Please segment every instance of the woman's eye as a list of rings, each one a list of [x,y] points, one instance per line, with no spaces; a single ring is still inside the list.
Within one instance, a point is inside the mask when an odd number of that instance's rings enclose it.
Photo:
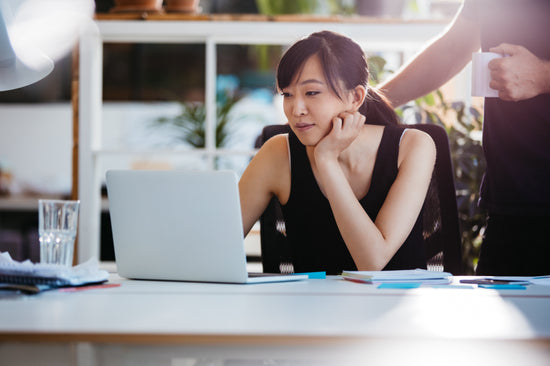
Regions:
[[[291,94],[287,92],[282,92],[281,95],[285,98],[287,98],[291,96]]]
[[[306,92],[306,95],[309,96],[314,96],[320,94],[320,92],[318,91],[310,91]]]

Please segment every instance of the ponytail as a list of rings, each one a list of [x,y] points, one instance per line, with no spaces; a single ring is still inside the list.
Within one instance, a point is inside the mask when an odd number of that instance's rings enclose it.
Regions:
[[[367,95],[363,104],[358,111],[366,117],[366,124],[379,125],[396,125],[400,124],[400,119],[388,100],[381,91],[370,87],[367,90]]]

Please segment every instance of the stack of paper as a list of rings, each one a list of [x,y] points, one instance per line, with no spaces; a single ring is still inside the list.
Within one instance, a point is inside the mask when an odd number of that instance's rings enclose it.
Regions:
[[[440,284],[449,284],[452,280],[452,274],[447,272],[432,271],[421,269],[415,269],[413,270],[399,270],[377,271],[343,271],[342,277],[347,280],[359,282],[376,284],[387,283],[417,283]]]
[[[550,286],[550,275],[545,275],[547,276],[541,276],[533,277],[530,282],[533,284],[538,285]]]
[[[90,260],[74,267],[68,267],[60,265],[33,263],[29,260],[22,262],[14,261],[6,251],[0,254],[0,288],[18,288],[25,291],[34,292],[54,287],[71,286],[79,286],[87,284],[105,282],[108,278],[108,272],[104,270],[100,270],[97,260]]]

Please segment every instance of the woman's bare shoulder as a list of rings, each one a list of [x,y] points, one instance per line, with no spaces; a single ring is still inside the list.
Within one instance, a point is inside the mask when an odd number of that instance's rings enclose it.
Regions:
[[[430,135],[423,131],[414,128],[410,128],[405,130],[400,143],[400,162],[407,157],[415,159],[420,159],[435,160],[436,152],[435,144]]]
[[[274,136],[264,143],[254,158],[249,167],[255,172],[254,174],[270,192],[276,195],[280,202],[284,204],[288,199],[290,191],[290,167],[288,143],[288,135],[283,134]]]
[[[257,155],[261,155],[265,159],[276,161],[281,160],[288,160],[288,134],[280,134],[272,137],[265,142],[259,150]]]
[[[427,133],[418,129],[412,128],[407,128],[404,132],[402,139],[402,144],[407,145],[420,146],[424,146],[430,148],[435,146],[434,142],[431,136]]]

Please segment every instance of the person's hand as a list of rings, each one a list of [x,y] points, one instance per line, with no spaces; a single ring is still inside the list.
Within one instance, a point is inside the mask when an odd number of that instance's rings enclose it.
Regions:
[[[490,87],[499,91],[499,97],[504,100],[509,101],[516,101],[528,99],[544,93],[550,92],[550,61],[541,60],[524,47],[522,46],[503,43],[496,47],[491,48],[489,51],[505,55],[507,56],[491,60],[488,65],[491,72],[491,78]]]
[[[320,159],[338,159],[340,153],[346,149],[358,136],[365,121],[365,116],[356,111],[354,112],[343,112],[332,119],[332,130],[316,145],[314,154],[316,162]]]

